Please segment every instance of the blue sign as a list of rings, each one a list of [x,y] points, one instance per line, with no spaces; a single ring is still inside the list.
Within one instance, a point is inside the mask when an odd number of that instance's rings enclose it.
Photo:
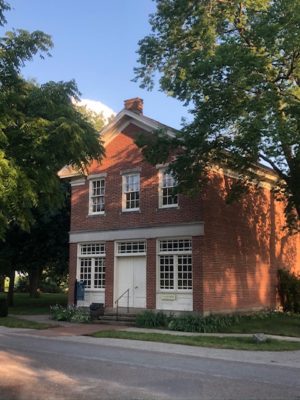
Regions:
[[[77,281],[76,284],[76,300],[84,300],[85,290],[85,283],[82,281]]]

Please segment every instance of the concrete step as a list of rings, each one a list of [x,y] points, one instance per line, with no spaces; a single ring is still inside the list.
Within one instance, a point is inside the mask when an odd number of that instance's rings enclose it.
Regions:
[[[135,322],[125,321],[113,319],[111,320],[105,320],[101,319],[98,321],[102,324],[107,325],[114,325],[128,327],[134,327],[136,326]]]
[[[130,318],[134,319],[136,318],[136,314],[134,313],[125,313],[123,312],[118,314],[119,317]],[[116,312],[105,312],[104,315],[104,317],[116,317]]]
[[[105,315],[99,318],[102,320],[107,320],[105,321],[115,320],[131,322],[135,322],[136,319],[135,316],[119,315],[117,318],[117,315]]]
[[[107,310],[104,315],[98,318],[102,322],[100,323],[113,324],[122,324],[132,326],[135,326],[136,314],[132,313],[119,313],[117,317],[116,312],[111,311],[107,312]]]

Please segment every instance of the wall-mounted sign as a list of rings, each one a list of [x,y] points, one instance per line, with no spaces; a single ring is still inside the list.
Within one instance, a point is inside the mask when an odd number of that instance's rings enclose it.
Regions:
[[[174,294],[161,294],[161,300],[168,301],[175,301],[176,299],[176,295]]]

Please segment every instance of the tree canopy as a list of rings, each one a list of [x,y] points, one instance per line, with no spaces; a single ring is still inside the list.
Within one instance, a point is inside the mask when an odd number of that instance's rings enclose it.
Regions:
[[[300,131],[299,127],[300,105],[300,0],[226,0],[156,0],[157,10],[150,18],[152,32],[138,43],[139,64],[135,71],[135,79],[144,87],[152,89],[158,75],[160,88],[166,93],[184,102],[191,110],[192,122],[184,124],[180,133],[172,140],[159,133],[153,143],[142,143],[145,155],[154,162],[166,160],[171,149],[178,149],[176,161],[169,166],[177,178],[181,190],[190,191],[204,182],[210,165],[217,162],[237,171],[244,183],[251,178],[249,172],[254,163],[261,161],[273,169],[278,178],[276,192],[286,199],[286,212],[290,226],[299,227],[300,213]]]
[[[113,117],[113,114],[106,122],[106,119],[103,112],[99,113],[96,112],[90,109],[85,105],[81,105],[80,102],[76,104],[75,103],[75,108],[83,115],[84,115],[90,124],[99,132],[101,131],[106,124],[110,122]]]
[[[61,182],[61,189],[64,195],[64,206],[58,209],[44,210],[37,208],[32,210],[34,217],[34,223],[31,223],[30,232],[23,231],[17,224],[11,224],[5,235],[5,241],[0,242],[0,262],[2,275],[10,276],[11,272],[16,270],[23,273],[29,273],[30,293],[32,296],[36,296],[42,273],[46,270],[48,275],[54,276],[58,279],[67,275],[68,267],[68,246],[70,218],[70,192],[69,187],[66,182]]]
[[[41,85],[25,80],[21,75],[21,69],[26,61],[31,61],[37,53],[42,57],[49,54],[52,44],[50,36],[38,31],[30,33],[23,30],[18,30],[11,32],[7,32],[0,40],[0,239],[4,237],[5,231],[10,224],[16,224],[26,230],[34,220],[34,210],[38,208],[40,213],[44,210],[56,209],[65,202],[57,173],[64,165],[71,164],[82,170],[93,159],[100,159],[105,153],[96,130],[83,115],[75,109],[72,103],[72,98],[78,98],[79,94],[78,88],[73,80],[66,82],[49,82]],[[4,11],[9,10],[9,6],[4,0],[0,0],[0,24],[5,25]]]

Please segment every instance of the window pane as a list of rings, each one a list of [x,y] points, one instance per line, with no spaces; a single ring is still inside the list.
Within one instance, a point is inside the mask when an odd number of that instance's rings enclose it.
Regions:
[[[94,264],[95,268],[94,275],[94,288],[105,288],[105,259],[104,257],[94,258]]]
[[[90,211],[93,213],[104,212],[105,210],[105,179],[99,179],[97,180],[93,180],[91,183],[90,204]]]
[[[174,289],[174,256],[160,256],[160,289]]]
[[[168,239],[166,240],[161,240],[160,243],[160,252],[184,252],[191,251],[192,249],[192,241],[189,239]]]
[[[91,259],[89,258],[84,258],[80,260],[80,281],[82,281],[85,283],[85,287],[87,288],[91,288]]]
[[[132,174],[124,176],[125,182],[124,188],[125,200],[125,208],[128,209],[132,209],[139,208],[139,203],[140,179],[140,175],[138,174]]]
[[[178,204],[178,197],[176,192],[176,188],[177,184],[176,181],[172,175],[168,173],[164,172],[163,171],[161,186],[161,203],[163,206],[174,205]]]
[[[90,255],[105,254],[105,244],[103,243],[88,243],[86,244],[81,244],[80,247],[80,254],[83,255]]]
[[[118,254],[132,254],[145,253],[146,251],[146,242],[144,241],[133,241],[131,242],[119,242],[118,245]]]
[[[192,256],[190,255],[178,255],[178,290],[183,290],[192,289]]]

